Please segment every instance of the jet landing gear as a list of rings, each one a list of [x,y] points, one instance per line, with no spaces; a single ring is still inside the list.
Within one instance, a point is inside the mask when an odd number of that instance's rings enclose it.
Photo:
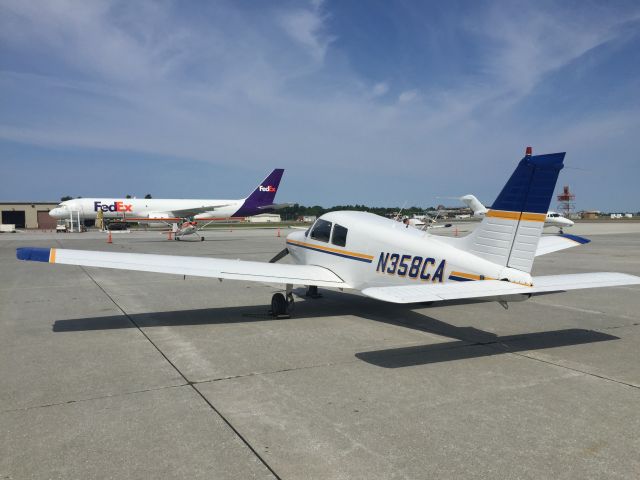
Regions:
[[[306,296],[311,298],[314,299],[322,298],[322,293],[321,295],[318,291],[318,287],[314,285],[311,285],[307,287]]]
[[[294,308],[294,299],[292,291],[293,285],[287,283],[285,294],[279,292],[274,294],[272,297],[270,314],[275,318],[290,318],[292,312]]]

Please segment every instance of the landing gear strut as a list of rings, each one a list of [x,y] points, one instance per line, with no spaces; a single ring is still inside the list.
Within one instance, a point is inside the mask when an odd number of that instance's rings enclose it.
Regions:
[[[274,294],[271,301],[271,309],[270,314],[276,318],[289,318],[294,306],[294,299],[292,291],[293,285],[287,283],[285,294],[279,292]]]
[[[307,289],[306,296],[315,299],[323,297],[321,296],[323,295],[318,292],[318,287],[314,285],[310,285]]]

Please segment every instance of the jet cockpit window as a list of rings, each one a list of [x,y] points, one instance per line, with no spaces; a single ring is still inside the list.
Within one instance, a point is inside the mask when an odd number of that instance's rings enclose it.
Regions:
[[[348,229],[338,224],[334,225],[333,233],[331,243],[335,245],[345,247],[346,245],[346,241],[347,237]]]
[[[329,242],[332,227],[332,223],[321,219],[318,219],[315,224],[311,232],[311,238],[321,241],[325,242]]]

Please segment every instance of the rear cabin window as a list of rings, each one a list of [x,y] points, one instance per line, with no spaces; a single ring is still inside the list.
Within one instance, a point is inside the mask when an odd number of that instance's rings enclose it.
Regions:
[[[348,229],[340,225],[336,224],[333,230],[333,234],[331,243],[335,245],[344,247],[346,244]]]
[[[329,242],[332,227],[332,223],[324,220],[318,219],[311,232],[311,238],[321,241],[325,242]]]

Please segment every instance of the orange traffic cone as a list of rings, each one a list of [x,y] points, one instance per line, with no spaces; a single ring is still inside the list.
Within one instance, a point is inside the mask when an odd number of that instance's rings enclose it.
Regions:
[[[112,234],[110,229],[108,232],[108,234],[107,243],[110,244],[112,243]]]
[[[455,237],[459,236],[458,235],[458,231],[457,227],[455,227],[454,234]]]
[[[280,232],[280,228],[278,227],[277,233],[277,237],[280,238],[281,236]]]
[[[172,230],[169,230],[168,233],[168,240],[172,240]]]

